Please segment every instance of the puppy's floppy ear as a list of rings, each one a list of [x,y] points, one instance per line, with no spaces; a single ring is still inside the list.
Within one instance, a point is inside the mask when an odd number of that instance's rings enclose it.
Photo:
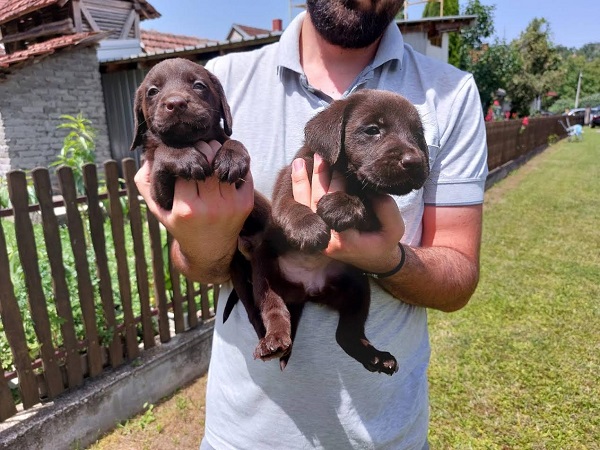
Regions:
[[[305,145],[312,151],[318,154],[327,162],[331,165],[335,163],[344,147],[344,133],[349,103],[347,100],[337,100],[324,110],[313,117],[305,126]]]
[[[232,132],[232,117],[229,105],[226,98],[223,87],[217,77],[213,74],[207,71],[210,79],[215,89],[220,101],[221,116],[223,119],[224,131],[227,136],[231,136]]]
[[[130,147],[130,151],[134,150],[143,143],[143,137],[148,129],[145,117],[143,111],[143,97],[145,94],[146,89],[145,87],[145,83],[142,83],[137,90],[134,102],[134,139]]]

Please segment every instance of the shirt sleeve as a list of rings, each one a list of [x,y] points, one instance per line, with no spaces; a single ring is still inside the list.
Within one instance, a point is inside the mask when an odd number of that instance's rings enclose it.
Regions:
[[[478,204],[483,202],[485,182],[488,173],[486,131],[478,90],[473,78],[470,74],[465,80],[446,114],[446,126],[441,129],[441,136],[439,148],[429,148],[436,153],[430,157],[430,175],[424,187],[424,204],[444,206],[456,206]]]

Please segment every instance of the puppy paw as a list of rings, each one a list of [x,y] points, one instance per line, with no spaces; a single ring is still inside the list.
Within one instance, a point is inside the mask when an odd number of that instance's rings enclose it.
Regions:
[[[245,147],[240,142],[233,140],[227,140],[216,153],[213,163],[213,169],[215,174],[221,182],[235,183],[246,176],[250,168],[250,157]]]
[[[370,357],[369,361],[363,363],[364,367],[371,372],[384,373],[390,375],[392,375],[398,371],[398,365],[397,361],[394,356],[387,352],[378,351]]]
[[[268,333],[265,337],[260,340],[254,352],[254,358],[266,361],[276,358],[281,358],[288,354],[291,350],[292,340],[288,333]]]
[[[212,175],[213,170],[205,155],[191,146],[179,152],[178,158],[172,162],[172,175],[188,180],[203,180]]]
[[[359,198],[342,192],[335,192],[324,195],[317,204],[317,213],[330,228],[339,232],[353,228],[360,229],[365,220],[367,213],[365,206]]]
[[[317,252],[326,249],[329,243],[331,235],[330,228],[319,215],[315,214],[312,211],[293,223],[289,223],[284,228],[287,239],[293,248],[303,251],[312,252]]]

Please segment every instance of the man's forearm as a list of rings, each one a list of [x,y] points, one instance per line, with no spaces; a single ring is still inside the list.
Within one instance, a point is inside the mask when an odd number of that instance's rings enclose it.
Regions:
[[[405,264],[399,272],[393,276],[378,280],[381,286],[397,298],[407,303],[450,312],[455,311],[466,305],[476,288],[479,278],[479,264],[457,250],[446,247],[414,247],[405,246],[406,258]]]
[[[171,252],[172,261],[177,270],[191,280],[203,283],[212,283],[217,284],[222,283],[228,280],[230,276],[229,269],[231,261],[235,248],[227,249],[220,255],[213,254],[208,257],[205,255],[187,255],[181,251],[178,241],[173,241]]]

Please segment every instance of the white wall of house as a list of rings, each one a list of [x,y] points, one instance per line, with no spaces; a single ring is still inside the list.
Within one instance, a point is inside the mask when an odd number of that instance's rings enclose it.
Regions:
[[[432,45],[425,32],[412,32],[403,34],[404,41],[420,53],[444,62],[448,62],[449,40],[449,36],[446,32],[442,34],[442,45],[440,46]]]

